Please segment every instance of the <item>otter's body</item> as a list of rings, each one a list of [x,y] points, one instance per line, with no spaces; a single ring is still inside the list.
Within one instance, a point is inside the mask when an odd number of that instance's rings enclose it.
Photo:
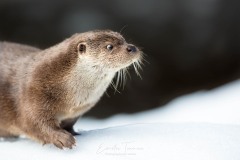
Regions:
[[[72,128],[77,119],[97,103],[111,82],[116,72],[139,60],[141,54],[139,50],[132,45],[127,44],[121,35],[115,32],[109,31],[94,31],[77,34],[54,46],[44,50],[39,49],[24,45],[4,42],[0,43],[0,137],[7,137],[18,136],[23,134],[44,144],[51,143],[60,148],[66,147],[71,149],[75,142],[73,135],[77,134]]]

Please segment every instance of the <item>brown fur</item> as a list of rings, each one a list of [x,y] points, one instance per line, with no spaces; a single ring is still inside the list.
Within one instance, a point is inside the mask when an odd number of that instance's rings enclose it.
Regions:
[[[128,45],[120,34],[112,31],[93,31],[74,35],[68,39],[54,46],[44,50],[40,50],[29,46],[6,42],[0,43],[0,132],[0,136],[5,137],[14,137],[23,134],[44,144],[51,143],[60,148],[66,147],[71,149],[75,142],[73,135],[77,134],[72,127],[78,118],[96,104],[104,92],[111,81],[115,73],[122,68],[126,67],[140,58],[140,54],[139,50],[133,54],[126,51]],[[115,47],[111,52],[106,49],[107,44],[111,44]],[[80,44],[84,45],[84,51],[80,51],[79,46]]]

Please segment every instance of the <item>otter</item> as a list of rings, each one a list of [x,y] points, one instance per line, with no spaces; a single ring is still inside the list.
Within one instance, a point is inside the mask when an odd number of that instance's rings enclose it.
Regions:
[[[128,44],[120,33],[109,30],[98,30],[75,34],[58,44],[43,50],[31,46],[14,43],[6,42],[0,42],[0,137],[17,137],[20,135],[24,135],[29,138],[44,144],[52,144],[61,149],[66,148],[72,148],[76,143],[74,136],[79,134],[73,130],[73,126],[77,119],[94,106],[100,99],[118,72],[132,64],[139,64],[141,61],[142,53],[139,48],[132,44]]]

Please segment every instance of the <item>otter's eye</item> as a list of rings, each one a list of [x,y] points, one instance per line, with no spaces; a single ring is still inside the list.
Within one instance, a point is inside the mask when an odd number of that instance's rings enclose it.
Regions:
[[[105,47],[110,51],[113,49],[113,45],[110,45],[110,44]]]

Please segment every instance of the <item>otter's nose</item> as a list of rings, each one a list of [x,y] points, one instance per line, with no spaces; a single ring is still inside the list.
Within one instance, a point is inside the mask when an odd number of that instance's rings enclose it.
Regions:
[[[133,53],[137,51],[136,47],[134,45],[130,45],[127,47],[127,51]]]

